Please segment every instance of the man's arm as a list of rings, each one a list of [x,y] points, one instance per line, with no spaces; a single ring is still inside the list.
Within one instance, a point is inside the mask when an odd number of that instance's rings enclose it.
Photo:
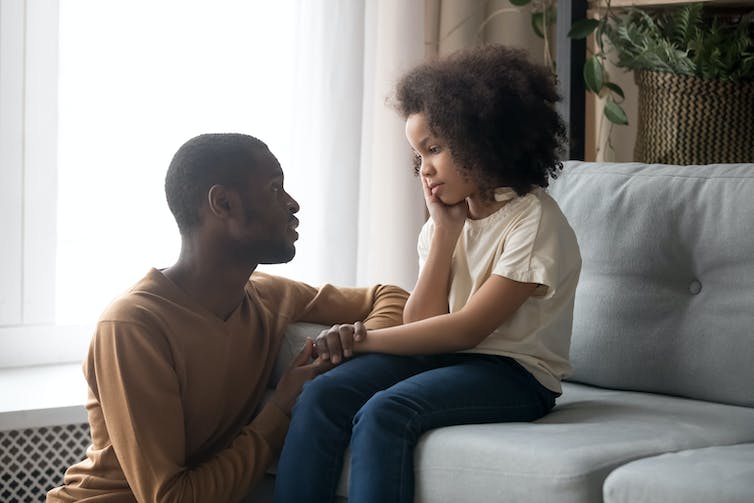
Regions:
[[[391,327],[401,323],[408,293],[398,287],[390,285],[378,285],[369,289],[349,288],[339,288],[334,290],[327,285],[320,290],[307,311],[303,321],[334,325],[317,338],[317,352],[319,357],[334,364],[338,364],[353,355],[353,345],[363,337],[367,329],[377,329]]]
[[[399,287],[391,285],[378,285],[368,288],[346,288],[324,285],[307,305],[302,314],[299,321],[303,321],[328,325],[336,323],[351,323],[361,320],[368,329],[376,329],[394,326],[402,323],[402,316],[408,293]]]

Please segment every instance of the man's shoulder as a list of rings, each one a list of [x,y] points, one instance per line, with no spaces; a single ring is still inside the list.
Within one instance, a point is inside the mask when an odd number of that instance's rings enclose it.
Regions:
[[[316,296],[318,289],[304,283],[287,278],[262,272],[255,271],[247,284],[247,291],[253,299],[255,298],[265,306],[282,316],[292,315],[301,310],[303,306]]]
[[[272,293],[277,292],[283,293],[287,291],[294,290],[307,286],[303,283],[284,277],[271,274],[259,271],[255,271],[251,276],[247,284],[247,290],[252,289],[258,292]]]
[[[175,300],[169,298],[169,294],[160,283],[159,271],[152,269],[141,279],[133,285],[116,296],[105,309],[99,319],[99,323],[108,322],[140,323],[151,317],[159,314],[161,310],[168,308],[170,304],[174,304]]]

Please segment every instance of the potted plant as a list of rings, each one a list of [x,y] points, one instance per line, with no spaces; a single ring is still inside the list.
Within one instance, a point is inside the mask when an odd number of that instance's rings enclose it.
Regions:
[[[686,4],[675,8],[649,11],[633,8],[619,14],[611,14],[595,27],[597,39],[603,39],[600,52],[609,46],[617,56],[616,65],[634,72],[639,91],[639,122],[634,156],[638,161],[677,164],[705,164],[717,162],[754,162],[754,11],[747,14],[706,15],[702,4]],[[622,91],[605,77],[604,64],[598,53],[586,60],[584,75],[586,86],[591,91],[599,94],[604,87],[622,97]],[[604,113],[613,122],[623,123],[608,115],[607,105]]]
[[[742,13],[726,10],[724,14],[708,13],[701,3],[659,8],[631,8],[615,11],[608,0],[598,11],[598,18],[580,20],[574,23],[569,34],[573,39],[594,35],[594,50],[586,59],[583,74],[587,90],[605,98],[604,115],[613,124],[627,124],[627,117],[621,105],[624,95],[623,90],[611,81],[605,65],[609,58],[618,67],[634,72],[639,91],[639,123],[635,157],[639,161],[683,164],[717,162],[754,161],[754,12]],[[548,25],[554,21],[553,0],[544,0],[533,8],[532,25],[536,33],[548,37]],[[516,5],[526,4],[531,0],[509,0]]]

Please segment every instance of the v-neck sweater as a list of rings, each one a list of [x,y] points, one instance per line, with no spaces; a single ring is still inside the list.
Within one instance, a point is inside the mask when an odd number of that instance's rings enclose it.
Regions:
[[[154,269],[106,309],[98,322],[83,368],[89,390],[86,405],[93,439],[85,460],[67,470],[64,485],[49,492],[47,502],[95,501],[100,502],[237,502],[263,475],[280,451],[290,417],[271,403],[261,405],[286,326],[297,321],[330,324],[362,320],[371,329],[399,324],[407,293],[398,287],[379,285],[369,288],[337,288],[329,284],[318,288],[276,276],[255,272],[246,285],[244,299],[225,321],[200,306],[159,271]]]

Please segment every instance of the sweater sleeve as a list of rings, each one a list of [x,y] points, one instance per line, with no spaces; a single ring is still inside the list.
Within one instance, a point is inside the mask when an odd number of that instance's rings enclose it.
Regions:
[[[382,328],[397,325],[402,322],[402,314],[408,293],[396,286],[388,285],[378,285],[368,288],[349,288],[337,287],[327,284],[319,289],[314,297],[306,306],[301,316],[300,321],[324,324],[345,323],[352,323],[356,321],[363,321],[368,329]]]
[[[304,283],[285,278],[257,272],[251,278],[262,301],[276,316],[285,318],[286,324],[299,321],[322,324],[351,323],[362,320],[369,329],[382,328],[401,324],[403,309],[409,293],[399,287],[391,285],[376,285],[368,288],[350,287],[338,287],[328,284],[316,288]]]
[[[266,405],[228,446],[195,466],[186,466],[187,448],[185,442],[184,416],[178,379],[175,373],[168,345],[160,335],[137,323],[105,321],[99,324],[91,346],[85,369],[92,392],[97,399],[110,441],[130,487],[139,502],[177,502],[238,501],[252,485],[260,479],[281,447],[288,424],[288,416],[271,404]]]

